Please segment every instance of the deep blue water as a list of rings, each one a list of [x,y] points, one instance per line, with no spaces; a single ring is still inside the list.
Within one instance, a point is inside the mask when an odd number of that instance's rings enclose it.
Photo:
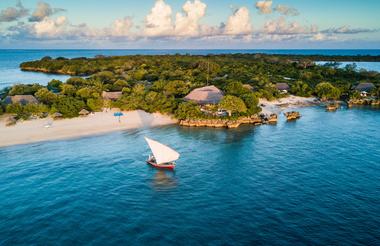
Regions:
[[[0,149],[0,245],[34,244],[145,245],[256,245],[350,245],[354,244],[380,245],[380,111],[368,109],[341,110],[335,113],[327,113],[323,108],[301,108],[302,117],[299,121],[288,123],[281,117],[277,126],[242,127],[236,130],[180,128],[175,126],[118,132],[105,135],[73,140],[39,143]],[[149,152],[143,136],[152,137],[170,145],[181,153],[176,172],[160,172],[147,166],[144,161]]]
[[[55,58],[60,56],[69,58],[80,57],[93,57],[97,55],[127,55],[146,54],[150,55],[161,54],[174,54],[178,53],[183,54],[198,54],[202,55],[211,54],[236,53],[257,53],[280,54],[305,54],[309,55],[313,54],[330,55],[380,55],[380,50],[0,50],[0,89],[17,83],[35,83],[46,84],[53,79],[59,79],[65,81],[69,76],[57,75],[49,75],[41,73],[27,72],[20,71],[19,67],[20,63],[27,61],[40,59],[45,56],[50,56]]]

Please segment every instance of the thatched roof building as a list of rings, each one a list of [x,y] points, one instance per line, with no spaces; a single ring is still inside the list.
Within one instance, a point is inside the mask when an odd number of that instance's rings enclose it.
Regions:
[[[86,116],[90,114],[90,112],[88,110],[84,109],[82,109],[79,113],[79,115],[84,116]]]
[[[276,86],[277,90],[284,91],[288,91],[290,88],[288,84],[286,83],[276,83],[275,88]]]
[[[192,101],[199,104],[217,104],[221,101],[224,96],[223,92],[221,90],[214,86],[208,86],[204,87],[195,89],[188,94],[184,99],[187,101]]]
[[[16,104],[18,103],[23,105],[30,104],[37,104],[39,103],[37,99],[32,95],[17,95],[13,96],[7,96],[4,101],[5,104]]]
[[[364,91],[368,92],[375,88],[375,85],[372,83],[361,83],[355,87],[355,90],[360,91],[360,92]]]
[[[103,91],[102,93],[102,97],[104,100],[108,100],[115,101],[121,98],[122,94],[122,92],[121,91],[117,92],[109,92]]]

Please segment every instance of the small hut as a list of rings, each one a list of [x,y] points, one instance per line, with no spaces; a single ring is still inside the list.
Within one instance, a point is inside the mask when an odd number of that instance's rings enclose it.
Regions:
[[[359,92],[360,92],[361,96],[363,97],[367,97],[369,92],[373,90],[375,87],[376,86],[372,83],[361,83],[355,87],[355,90]]]
[[[280,91],[280,92],[284,94],[288,93],[288,92],[290,88],[288,84],[286,83],[276,83],[276,86],[275,84],[276,89]]]
[[[109,92],[103,91],[102,93],[102,97],[105,101],[106,100],[116,101],[121,98],[122,94],[122,92],[121,91],[117,92]]]
[[[90,112],[88,110],[84,109],[82,109],[79,113],[80,116],[86,116],[90,114]]]
[[[200,105],[215,104],[217,104],[221,101],[224,96],[223,92],[221,90],[214,86],[208,86],[204,87],[195,89],[188,94],[184,99],[187,101],[191,101],[196,103]]]
[[[58,112],[57,112],[53,114],[52,117],[52,118],[56,120],[57,119],[59,119],[63,117],[63,114],[62,114]]]
[[[375,85],[372,83],[361,83],[354,88],[358,91],[368,91],[366,92],[370,91],[375,88]]]
[[[31,104],[37,104],[39,103],[37,99],[32,95],[17,95],[13,96],[7,96],[4,101],[5,104],[16,104],[18,103],[22,105]]]

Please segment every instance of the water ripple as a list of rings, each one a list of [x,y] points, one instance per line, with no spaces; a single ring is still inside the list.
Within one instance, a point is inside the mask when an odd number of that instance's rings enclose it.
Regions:
[[[302,109],[303,119],[289,124],[282,118],[277,126],[244,127],[234,130],[167,127],[120,132],[80,139],[24,145],[0,149],[0,245],[57,243],[55,244],[126,244],[130,245],[153,244],[200,244],[223,245],[272,244],[283,245],[306,244],[378,244],[380,232],[380,152],[379,111],[365,110],[342,110],[332,114],[326,113],[321,107]],[[143,136],[149,136],[175,147],[181,154],[176,172],[158,171],[146,165],[145,160],[149,150],[144,141]]]

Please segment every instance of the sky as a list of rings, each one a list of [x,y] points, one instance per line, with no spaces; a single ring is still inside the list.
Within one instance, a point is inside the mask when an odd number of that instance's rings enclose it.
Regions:
[[[36,0],[0,0],[0,48],[43,49],[49,48],[124,49],[318,49],[380,49],[380,22],[378,16],[380,1],[376,0],[210,0],[106,0]]]

